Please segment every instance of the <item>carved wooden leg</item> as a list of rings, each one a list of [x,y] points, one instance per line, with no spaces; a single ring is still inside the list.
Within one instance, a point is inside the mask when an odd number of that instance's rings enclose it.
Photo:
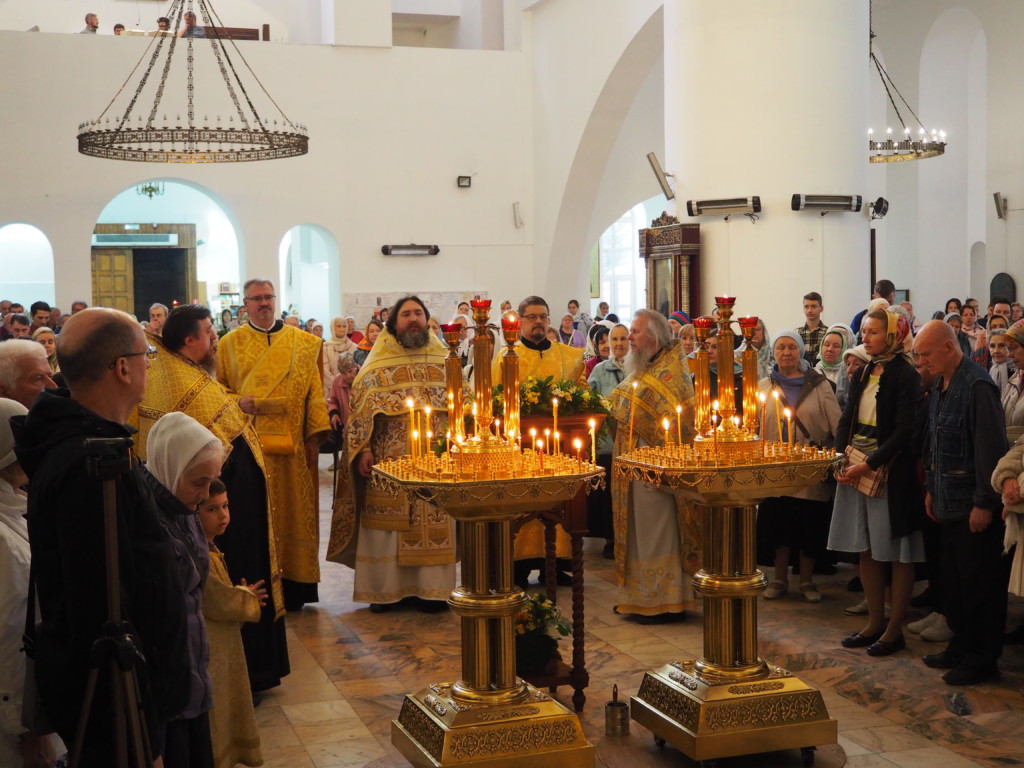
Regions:
[[[584,691],[589,682],[589,676],[586,669],[584,636],[585,626],[584,602],[583,549],[583,534],[574,532],[571,536],[572,556],[572,607],[573,649],[571,677],[571,683],[574,689],[572,700],[576,712],[582,712],[586,699]]]

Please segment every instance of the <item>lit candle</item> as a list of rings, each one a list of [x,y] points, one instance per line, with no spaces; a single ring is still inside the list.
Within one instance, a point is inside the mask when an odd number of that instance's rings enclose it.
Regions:
[[[419,431],[414,429],[412,432],[413,448],[414,452],[413,456],[415,459],[415,455],[418,447]]]
[[[764,393],[759,393],[758,397],[761,404],[761,417],[760,421],[761,441],[761,454],[763,458],[765,454],[765,422],[766,404],[767,400]]]
[[[588,423],[589,427],[589,433],[591,441],[591,454],[592,462],[596,467],[596,422],[594,419],[590,419]]]
[[[426,432],[425,444],[426,446],[425,456],[429,458],[432,451],[431,446],[432,441],[433,437],[433,431],[428,429]]]
[[[721,418],[719,414],[720,404],[719,400],[715,399],[712,403],[712,426],[713,430],[717,432],[716,424],[721,424]]]
[[[455,425],[454,408],[454,394],[450,389],[447,393],[447,411],[449,432]]]
[[[501,432],[500,431],[501,422],[500,418],[495,418],[494,423],[494,433],[496,437],[500,437]]]
[[[535,444],[535,449],[538,455],[539,461],[539,469],[543,472],[544,466],[544,456],[543,441],[540,439],[536,439]]]
[[[536,428],[530,428],[530,438],[531,438],[530,442],[535,445],[537,441],[537,432]]]
[[[778,441],[782,442],[782,437],[781,414],[779,402],[779,391],[773,389],[772,394],[774,401],[774,408],[776,417],[777,435]]]
[[[424,409],[423,414],[423,433],[428,436],[425,448],[425,454],[429,453],[430,449],[430,439],[432,436],[432,429],[431,418],[432,408],[428,404]]]
[[[415,430],[415,417],[414,402],[412,398],[407,398],[406,405],[409,410],[409,419],[408,430],[409,434],[408,443],[408,451],[410,456],[414,456],[414,441],[413,434]]]
[[[559,400],[557,397],[553,397],[552,400],[553,420],[553,424],[552,431],[557,433],[558,427],[558,412]]]
[[[717,412],[717,406],[712,416],[713,447],[715,456],[717,459],[717,424],[720,418]]]
[[[552,436],[553,438],[553,451],[556,455],[560,453],[560,434],[558,431],[554,431]]]
[[[550,453],[549,445],[549,441],[551,434],[551,430],[545,427],[544,432],[544,451]]]
[[[472,406],[472,415],[471,434],[475,435],[477,430],[477,418],[478,409],[475,401]]]
[[[666,417],[662,419],[662,423],[665,435],[664,442],[665,447],[668,447],[670,440],[670,436],[669,427],[670,423],[668,418]]]
[[[446,453],[450,454],[450,450],[451,430],[447,430],[445,434],[445,447]]]
[[[682,445],[681,434],[681,416],[682,408],[681,404],[677,404],[675,409],[676,413],[677,429],[677,444],[681,446]]]
[[[783,411],[787,421],[787,442],[789,446],[793,446],[793,427],[792,414],[791,409],[787,408]]]
[[[638,383],[634,381],[632,384],[632,388],[630,409],[628,442],[627,447],[627,451],[632,450],[633,444],[633,439],[634,419],[636,403],[636,394]]]
[[[582,446],[582,441],[578,438],[574,440],[574,447],[576,448],[577,456],[577,468],[578,472],[582,472],[582,458],[581,454]]]

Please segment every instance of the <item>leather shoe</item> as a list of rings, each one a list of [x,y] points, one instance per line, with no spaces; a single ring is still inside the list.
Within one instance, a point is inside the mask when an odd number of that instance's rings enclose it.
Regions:
[[[905,637],[901,634],[896,640],[888,642],[880,639],[867,648],[867,654],[874,657],[887,656],[905,649],[906,647]]]
[[[943,681],[950,685],[971,685],[991,681],[999,680],[1001,676],[995,664],[979,668],[961,667],[957,667],[944,674],[942,677]]]
[[[953,669],[961,662],[962,656],[947,649],[940,652],[931,654],[924,655],[922,658],[923,663],[930,668],[939,669]]]
[[[841,645],[846,648],[855,648],[868,647],[878,642],[884,631],[874,634],[865,636],[858,631],[842,639]]]

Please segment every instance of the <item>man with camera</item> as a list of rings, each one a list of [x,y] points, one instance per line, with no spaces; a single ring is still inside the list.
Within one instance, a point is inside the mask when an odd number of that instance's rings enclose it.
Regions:
[[[114,676],[95,649],[105,647],[96,640],[114,639],[128,669],[135,670],[151,755],[159,766],[165,725],[187,704],[189,665],[183,588],[175,566],[175,556],[140,464],[130,454],[130,431],[124,425],[144,394],[152,349],[135,319],[118,310],[94,308],[81,311],[70,319],[58,339],[58,351],[69,390],[46,390],[35,402],[28,415],[13,420],[18,459],[31,480],[27,520],[41,621],[33,655],[39,696],[58,733],[69,746],[76,740],[90,669],[99,664],[91,712],[80,743],[82,765],[115,765],[114,721],[123,717],[131,734],[133,713],[111,683],[113,679],[128,680],[125,690],[134,689],[130,675]],[[113,478],[115,503],[121,625],[109,626],[113,606],[108,605],[103,478]]]

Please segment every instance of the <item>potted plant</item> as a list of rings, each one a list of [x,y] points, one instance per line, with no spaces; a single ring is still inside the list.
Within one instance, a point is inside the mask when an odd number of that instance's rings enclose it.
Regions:
[[[538,593],[530,597],[528,603],[515,619],[515,642],[516,670],[521,675],[539,674],[545,672],[551,662],[558,660],[557,648],[559,636],[569,636],[571,629],[569,623],[562,617],[560,609],[543,594]]]

